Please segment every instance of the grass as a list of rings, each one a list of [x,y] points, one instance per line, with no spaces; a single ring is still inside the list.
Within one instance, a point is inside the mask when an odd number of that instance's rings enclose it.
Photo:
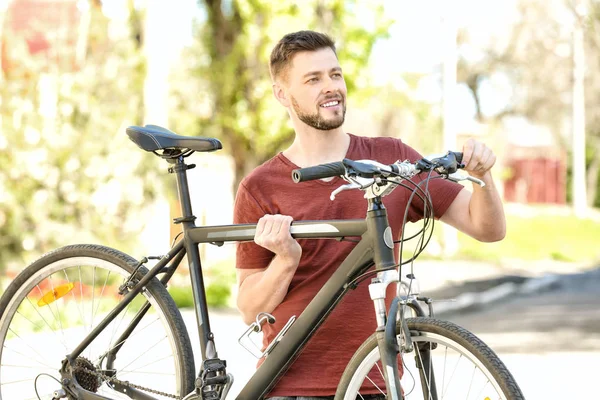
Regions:
[[[496,243],[480,243],[464,234],[459,234],[460,251],[457,257],[462,258],[495,261],[500,261],[508,258],[528,261],[541,260],[550,260],[570,262],[592,262],[600,261],[600,222],[589,219],[579,219],[571,216],[551,215],[540,215],[529,217],[518,215],[508,215],[507,220],[507,233],[504,240]]]
[[[499,242],[491,243],[482,243],[462,233],[458,232],[459,251],[451,258],[458,259],[500,263],[507,260],[537,261],[544,260],[584,263],[600,263],[600,219],[580,219],[562,212],[558,213],[538,208],[531,208],[515,212],[507,211],[507,233],[505,239]],[[442,234],[441,225],[437,224],[432,242],[426,251],[421,257],[432,259],[441,258],[436,250],[441,242]]]

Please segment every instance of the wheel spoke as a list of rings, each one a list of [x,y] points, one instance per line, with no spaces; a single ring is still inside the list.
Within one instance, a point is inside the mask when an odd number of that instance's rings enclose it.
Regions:
[[[440,400],[443,400],[444,395],[444,391],[446,374],[446,370],[448,351],[448,347],[445,347],[444,354],[444,361],[442,377],[442,386],[441,384],[442,392],[442,399]]]
[[[82,313],[83,321],[82,321],[84,326],[86,326],[85,313],[85,309],[83,293],[83,282],[81,270],[81,266],[78,266],[79,279],[80,297],[80,301]]]
[[[123,297],[116,294],[113,285],[130,276],[136,261],[105,247],[87,246],[73,246],[50,253],[23,270],[19,279],[23,286],[13,287],[3,294],[11,299],[3,313],[0,340],[0,399],[4,400],[29,398],[38,399],[34,392],[36,387],[42,399],[51,397],[53,383],[38,378],[44,374],[58,377],[67,350],[74,348],[94,329],[106,313],[113,309]],[[121,375],[136,376],[131,381],[143,386],[159,385],[165,391],[181,396],[192,390],[194,385],[193,353],[179,313],[164,286],[155,278],[145,286],[144,293],[132,300],[124,309],[91,343],[82,354],[102,371],[109,351],[124,347],[109,365]],[[118,339],[139,310],[140,303],[150,307],[127,338]],[[108,397],[126,398],[103,384],[98,392],[113,393]],[[104,353],[97,357],[100,349]]]
[[[400,384],[406,400],[438,399],[463,400],[475,399],[514,400],[523,400],[522,393],[500,360],[487,346],[471,333],[449,322],[426,317],[408,318],[408,326],[414,346],[413,354],[404,354],[401,360],[402,372]],[[382,373],[377,338],[373,335],[357,351],[341,380],[344,400],[354,400],[362,397],[359,392],[364,384],[374,386],[383,393],[385,387],[380,385]],[[508,387],[510,392],[504,393],[502,387]],[[420,384],[416,383],[419,375]]]
[[[490,381],[491,380],[487,379],[484,385],[480,391],[479,392],[476,398],[481,398],[483,393],[484,393],[485,389],[490,385]]]
[[[94,324],[94,312],[95,292],[96,272],[96,268],[94,265],[93,269],[92,284],[92,288],[91,292],[92,292],[91,313],[90,332],[92,331]]]
[[[120,330],[121,325],[127,314],[129,310],[129,309],[133,303],[133,298],[132,300],[121,313],[121,315],[120,319],[118,323],[113,323],[113,328],[111,337],[109,343],[113,343],[116,335]],[[122,297],[120,299],[122,302]]]
[[[431,400],[431,390],[430,381],[426,378],[430,375],[425,376],[425,373],[421,373],[422,380],[423,379],[425,379],[425,384],[428,390],[428,399],[426,400]],[[416,346],[415,349],[418,356],[421,367],[424,368],[423,359],[421,355],[421,351],[419,346]]]
[[[156,363],[173,357],[172,353],[167,355],[160,358],[150,362],[137,368],[137,370],[126,370],[124,366],[124,368],[120,370],[121,372],[134,373],[140,373],[139,370],[140,370]],[[164,375],[168,375],[169,376],[173,374],[155,373],[157,372],[155,372],[154,374]],[[144,374],[148,374],[150,372],[143,372]]]
[[[22,356],[34,362],[35,362],[39,365],[49,369],[56,370],[58,369],[56,368],[44,363],[38,361],[25,354],[21,353],[21,352],[14,349],[3,344],[3,348],[21,356]],[[35,349],[31,349],[41,358],[43,358]],[[30,347],[27,343],[25,344],[29,347]]]
[[[75,305],[79,312],[82,324],[85,326],[85,320],[84,322],[83,312],[81,309],[81,308],[77,302],[75,295],[75,290],[71,290],[71,296]],[[63,272],[67,281],[67,283],[72,283],[67,273],[67,269],[63,269]]]
[[[466,398],[468,399],[472,388],[473,382],[475,375],[476,370],[477,372],[477,368],[474,364],[473,369],[473,371],[471,376],[471,380],[469,385],[469,389],[467,393],[467,397]]]
[[[32,309],[36,312],[46,325],[62,344],[65,349],[67,348],[66,342],[64,340],[64,336],[61,338],[44,317],[41,313],[38,307],[35,306],[27,296],[26,298],[27,300]],[[41,289],[36,284],[36,286],[40,292],[41,294]],[[52,310],[49,308],[50,312],[53,314]]]
[[[57,298],[56,298],[54,285],[52,281],[52,276],[51,274],[48,278],[49,283],[50,283],[53,294],[53,298],[54,300],[48,306],[52,312],[52,308],[51,307],[53,303],[56,310],[56,313],[61,332],[61,333],[63,340],[63,344],[64,342],[65,344],[64,339],[65,336],[60,314],[57,303]]]
[[[102,287],[102,290],[100,294],[100,299],[96,308],[92,316],[93,319],[94,317],[100,308],[100,305],[104,297],[103,297],[105,289],[107,285],[108,280],[110,276],[110,272],[109,270],[106,276],[105,281]]]
[[[449,380],[448,385],[446,388],[442,388],[443,393],[442,398],[442,400],[445,395],[445,393],[447,393],[452,382],[452,380],[455,374],[461,359],[462,359],[463,355],[461,354],[455,365]]]
[[[140,358],[146,354],[143,353],[141,354],[126,365],[122,368],[124,369],[128,368],[128,367]],[[151,346],[149,347],[152,348],[156,346],[160,343],[164,341],[166,339],[168,339],[167,336],[163,336],[165,337],[161,338],[155,343]]]
[[[141,329],[137,329],[127,338],[115,344],[111,347],[104,353],[97,358],[96,361],[97,362],[103,357],[115,349],[122,344],[123,344],[132,338],[138,335],[151,326],[156,322],[157,322],[161,321],[157,318],[142,328]]]
[[[34,332],[35,331],[41,328],[43,328],[43,325],[39,325],[36,323],[32,321],[23,313],[18,310],[17,309],[16,315],[17,315],[22,318],[29,322],[33,327]]]

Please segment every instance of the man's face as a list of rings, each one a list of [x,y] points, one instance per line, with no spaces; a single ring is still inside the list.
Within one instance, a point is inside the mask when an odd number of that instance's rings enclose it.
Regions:
[[[346,110],[346,87],[341,68],[334,52],[329,47],[315,51],[309,51],[298,53],[293,57],[291,65],[286,73],[287,89],[293,111],[302,122],[314,128],[321,130],[329,130],[338,128],[343,124]]]

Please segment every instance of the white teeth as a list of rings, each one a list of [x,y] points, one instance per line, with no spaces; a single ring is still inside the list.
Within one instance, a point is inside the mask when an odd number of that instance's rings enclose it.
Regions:
[[[339,104],[339,101],[333,101],[326,103],[320,106],[323,107],[329,107],[334,106]]]

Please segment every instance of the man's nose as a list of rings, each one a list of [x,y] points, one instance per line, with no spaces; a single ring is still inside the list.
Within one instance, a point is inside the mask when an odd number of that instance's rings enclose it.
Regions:
[[[325,83],[322,92],[325,93],[330,93],[339,90],[339,86],[338,82],[330,77],[329,77],[325,79]]]

